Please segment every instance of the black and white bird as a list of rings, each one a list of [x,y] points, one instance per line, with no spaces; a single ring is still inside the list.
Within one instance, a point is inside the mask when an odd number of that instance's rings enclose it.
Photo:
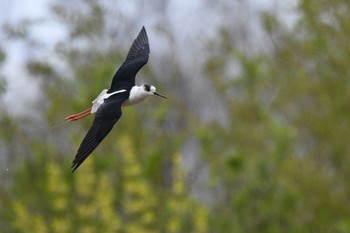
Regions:
[[[66,121],[75,121],[91,114],[96,113],[93,123],[82,142],[78,150],[72,163],[72,171],[74,172],[96,148],[110,131],[122,115],[122,106],[134,105],[144,100],[146,97],[155,95],[161,97],[166,98],[166,97],[156,92],[156,87],[146,84],[139,86],[135,85],[135,77],[137,73],[148,61],[150,51],[148,37],[145,28],[143,27],[133,43],[124,62],[117,71],[113,78],[110,89],[104,89],[92,103],[92,107],[80,113],[66,117]]]

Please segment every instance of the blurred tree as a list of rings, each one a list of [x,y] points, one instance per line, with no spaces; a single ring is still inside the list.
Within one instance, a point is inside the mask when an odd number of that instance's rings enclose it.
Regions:
[[[180,155],[174,155],[173,166],[173,173],[174,182],[169,191],[164,195],[145,178],[145,168],[141,159],[137,158],[130,136],[122,135],[117,146],[122,151],[120,155],[120,169],[116,172],[121,174],[115,180],[115,173],[107,174],[106,170],[94,169],[93,160],[87,161],[83,172],[77,172],[73,178],[68,169],[62,169],[49,148],[41,148],[40,159],[31,164],[23,163],[16,175],[16,186],[12,197],[12,201],[4,206],[14,211],[7,217],[10,224],[9,231],[22,232],[103,232],[188,232],[201,230],[197,232],[207,232],[208,211],[205,206],[190,199],[187,195],[181,166]],[[113,184],[118,178],[118,185]]]
[[[274,50],[265,55],[248,56],[240,51],[232,42],[231,35],[227,30],[223,30],[221,42],[213,53],[221,56],[214,56],[207,62],[208,74],[213,77],[221,92],[226,94],[224,98],[230,111],[230,127],[221,128],[216,125],[211,128],[204,126],[197,131],[201,142],[202,153],[206,156],[217,184],[223,190],[223,198],[218,201],[212,213],[216,216],[212,221],[220,232],[349,232],[350,213],[347,198],[350,194],[349,180],[349,148],[346,143],[350,133],[350,121],[348,96],[350,92],[348,83],[349,71],[346,61],[350,53],[350,47],[344,38],[350,37],[349,4],[344,1],[300,1],[299,11],[301,15],[293,31],[286,31],[271,12],[264,15],[263,21],[272,41]],[[233,63],[238,63],[241,68],[240,76],[221,75]]]

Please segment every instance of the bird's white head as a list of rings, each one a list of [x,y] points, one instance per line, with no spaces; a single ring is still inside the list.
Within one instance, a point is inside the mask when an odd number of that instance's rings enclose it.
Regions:
[[[123,106],[133,105],[138,103],[142,101],[149,96],[155,95],[164,98],[168,98],[156,92],[156,88],[153,86],[146,84],[144,84],[140,86],[134,86],[130,91],[129,97],[123,104]]]
[[[156,92],[156,88],[153,86],[147,84],[143,84],[141,87],[142,91],[143,92],[147,95],[154,95],[164,98],[168,98]]]

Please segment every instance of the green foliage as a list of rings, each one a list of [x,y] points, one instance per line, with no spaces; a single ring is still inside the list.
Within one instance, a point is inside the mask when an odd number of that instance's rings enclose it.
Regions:
[[[271,37],[280,39],[274,48],[274,53],[268,56],[247,57],[229,44],[228,33],[223,34],[221,48],[230,52],[221,57],[214,57],[216,66],[209,62],[211,74],[220,73],[226,66],[225,61],[237,61],[241,66],[242,71],[239,77],[226,77],[233,82],[233,86],[222,85],[218,88],[229,95],[224,97],[230,111],[230,127],[213,131],[217,126],[199,128],[198,135],[201,141],[201,149],[217,178],[216,183],[225,192],[225,197],[217,205],[215,210],[216,216],[214,223],[221,232],[347,232],[349,228],[348,222],[350,218],[349,205],[345,198],[350,194],[348,183],[349,175],[349,149],[347,141],[350,135],[350,123],[348,94],[350,93],[348,84],[349,70],[346,62],[350,53],[350,46],[344,43],[346,37],[350,36],[349,18],[349,4],[342,1],[333,2],[327,1],[302,1],[300,5],[301,18],[293,32],[284,31],[271,15],[265,15],[265,26]],[[215,82],[222,82],[217,77]]]
[[[166,195],[161,195],[163,191],[144,177],[145,170],[133,148],[132,139],[128,136],[122,136],[117,146],[122,152],[120,156],[120,170],[115,174],[114,170],[98,169],[94,168],[93,160],[88,160],[80,170],[73,175],[68,169],[63,169],[68,164],[61,164],[53,158],[49,148],[43,148],[43,152],[47,151],[46,155],[38,155],[41,159],[35,159],[33,164],[22,163],[16,175],[15,188],[11,201],[5,206],[13,211],[8,217],[10,224],[9,231],[20,232],[100,232],[189,232],[195,229],[200,229],[200,232],[207,232],[208,211],[205,206],[194,201],[187,197],[184,181],[184,175],[181,168],[180,154],[173,155],[173,183],[170,190],[166,191]],[[118,185],[114,184],[113,180],[118,180]]]

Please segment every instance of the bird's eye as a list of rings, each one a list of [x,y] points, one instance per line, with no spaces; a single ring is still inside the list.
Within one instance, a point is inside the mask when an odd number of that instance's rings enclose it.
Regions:
[[[145,84],[144,87],[145,87],[145,91],[150,92],[151,87],[149,86],[151,85]]]

